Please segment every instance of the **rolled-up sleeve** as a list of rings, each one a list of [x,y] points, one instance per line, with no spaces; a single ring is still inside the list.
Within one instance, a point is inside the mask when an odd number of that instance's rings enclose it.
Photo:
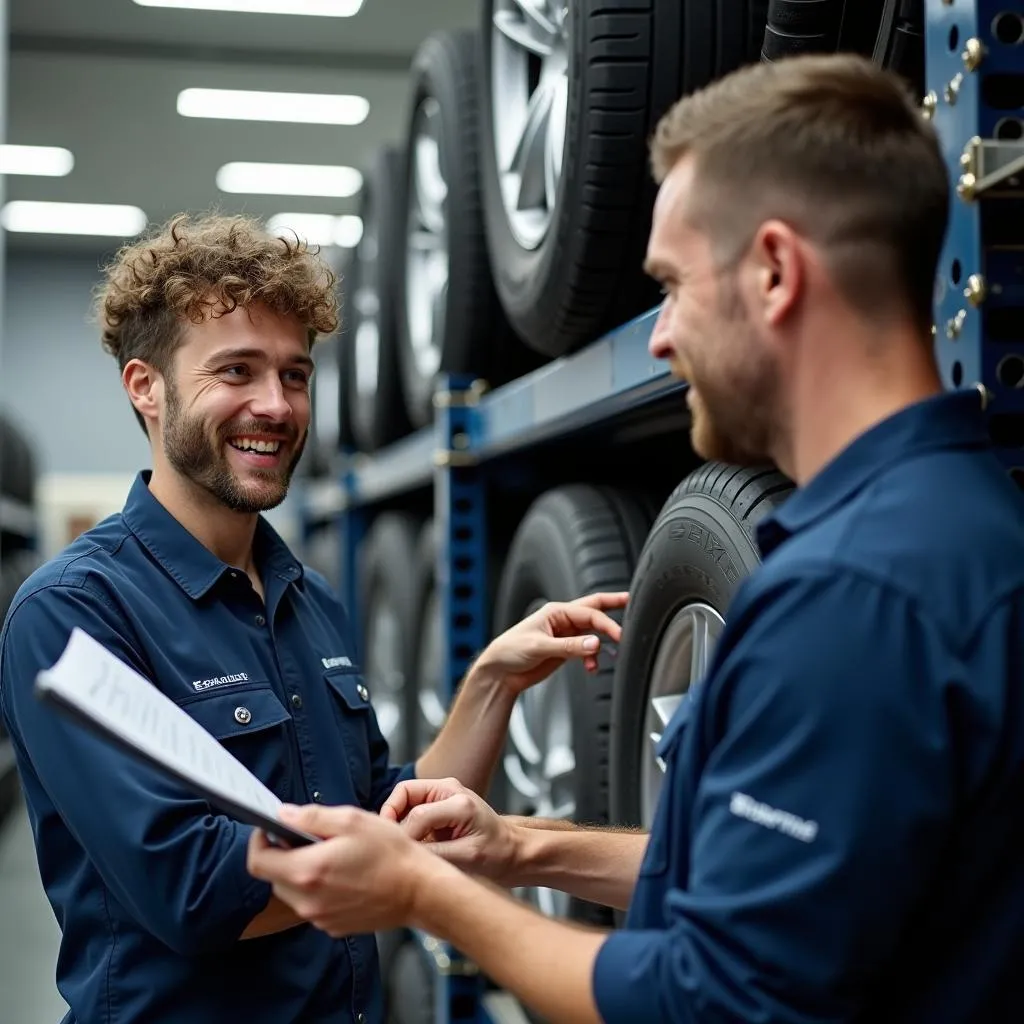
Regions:
[[[250,828],[213,812],[211,807],[156,771],[106,743],[38,701],[34,693],[35,675],[58,659],[75,625],[142,674],[149,675],[109,597],[88,585],[60,585],[40,590],[19,604],[9,617],[0,654],[0,696],[24,770],[32,775],[111,893],[142,926],[179,954],[193,955],[225,948],[238,939],[249,922],[267,905],[271,887],[253,878],[246,869],[246,850]]]
[[[606,1024],[771,1021],[777,1024],[824,1024],[856,1018],[862,995],[878,982],[946,842],[956,786],[950,770],[950,732],[942,687],[957,682],[946,674],[955,663],[939,633],[901,593],[858,574],[808,570],[761,589],[727,630],[690,742],[700,746],[704,766],[690,795],[686,876],[669,884],[663,907],[667,927],[655,930],[621,930],[608,937],[596,961],[592,988]]]

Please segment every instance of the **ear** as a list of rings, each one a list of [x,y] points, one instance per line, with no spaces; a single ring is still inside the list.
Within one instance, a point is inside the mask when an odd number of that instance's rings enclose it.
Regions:
[[[757,299],[761,318],[768,327],[778,328],[793,311],[800,299],[805,285],[806,269],[804,254],[799,238],[789,225],[779,220],[770,220],[762,224],[755,237],[750,250],[755,269]]]
[[[122,373],[122,382],[133,406],[148,423],[157,422],[162,407],[164,395],[164,383],[163,376],[149,364],[134,358],[126,364]]]

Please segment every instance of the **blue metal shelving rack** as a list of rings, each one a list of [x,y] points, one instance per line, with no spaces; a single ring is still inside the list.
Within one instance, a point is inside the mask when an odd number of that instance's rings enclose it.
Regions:
[[[934,119],[953,181],[952,217],[936,292],[936,349],[948,387],[978,387],[986,397],[991,426],[1008,470],[1024,486],[1024,140],[1013,137],[1024,122],[1021,93],[1024,70],[1024,18],[1003,0],[926,0],[926,53],[927,87],[924,115]],[[649,406],[683,389],[646,351],[658,310],[653,310],[590,346],[486,395],[472,380],[448,379],[436,397],[436,422],[372,458],[355,460],[341,482],[313,495],[312,517],[337,516],[342,534],[342,593],[354,617],[359,613],[354,569],[356,553],[374,504],[407,492],[432,486],[440,539],[437,570],[446,626],[445,673],[453,691],[473,655],[487,640],[486,476],[491,460],[526,457],[533,446],[584,431]],[[514,1019],[487,995],[473,965],[431,936],[419,935],[420,944],[436,978],[436,1019],[440,1024]]]

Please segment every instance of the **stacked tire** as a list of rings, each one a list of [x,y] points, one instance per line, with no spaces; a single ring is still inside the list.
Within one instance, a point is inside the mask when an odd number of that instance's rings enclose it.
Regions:
[[[8,417],[0,414],[0,625],[4,620],[19,588],[38,565],[38,557],[34,549],[35,537],[26,526],[34,519],[37,470],[36,456],[26,434]],[[10,740],[0,722],[0,823],[6,816],[17,798],[17,782]]]

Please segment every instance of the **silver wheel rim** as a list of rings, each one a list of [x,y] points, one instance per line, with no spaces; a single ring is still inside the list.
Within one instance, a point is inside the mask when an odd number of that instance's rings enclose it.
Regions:
[[[565,0],[495,0],[492,32],[491,91],[493,108],[494,144],[502,199],[511,231],[522,248],[534,249],[542,242],[550,226],[563,167],[569,84],[569,7]]]
[[[666,727],[681,702],[689,695],[692,687],[701,681],[706,673],[715,647],[724,627],[724,619],[716,610],[707,604],[697,602],[686,605],[675,614],[662,635],[652,669],[644,722],[641,782],[641,821],[644,828],[650,830],[664,780],[665,766],[655,751]]]
[[[559,669],[546,680],[524,692],[514,706],[509,725],[509,745],[504,761],[504,771],[511,790],[510,813],[530,813],[539,818],[572,819],[576,812],[576,766],[574,750],[570,686],[572,682],[565,669]],[[567,894],[544,888],[529,887],[516,890],[520,897],[532,903],[549,916],[568,916],[570,898]],[[535,602],[524,614],[530,615],[543,602]]]
[[[354,349],[354,374],[357,395],[361,398],[371,398],[376,394],[378,385],[380,333],[379,320],[380,309],[377,287],[378,231],[375,219],[372,215],[366,218],[366,230],[357,249],[357,258],[360,265],[358,277],[359,285],[351,298],[356,317],[356,326],[353,339]]]
[[[440,369],[445,326],[445,314],[449,276],[448,237],[446,211],[448,187],[442,170],[440,108],[436,100],[428,97],[418,109],[414,121],[410,158],[412,162],[410,208],[407,228],[406,263],[407,332],[417,375],[421,380],[431,381]]]
[[[440,596],[436,588],[429,591],[424,610],[424,629],[419,656],[420,671],[417,698],[419,721],[419,734],[417,741],[421,751],[435,738],[446,720],[448,700],[445,691],[442,668],[443,623],[441,617]]]
[[[367,656],[367,674],[373,691],[373,706],[382,733],[390,745],[400,749],[404,741],[404,731],[402,727],[401,697],[405,681],[404,673],[398,660],[402,637],[398,616],[386,602],[377,599],[368,611]]]

